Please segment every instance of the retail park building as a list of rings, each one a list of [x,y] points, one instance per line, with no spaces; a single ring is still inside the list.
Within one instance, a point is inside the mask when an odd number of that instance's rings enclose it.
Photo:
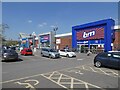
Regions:
[[[21,46],[28,47],[33,46],[33,45],[38,48],[45,47],[47,47],[59,49],[63,49],[67,46],[71,49],[75,49],[82,52],[86,52],[88,49],[92,50],[103,51],[107,51],[116,50],[120,49],[120,28],[118,24],[116,27],[114,20],[112,19],[104,19],[106,20],[102,20],[85,24],[81,25],[74,26],[70,29],[73,31],[69,33],[59,34],[55,35],[54,31],[53,31],[46,33],[39,34],[38,36],[32,35],[23,35],[28,37],[23,37],[22,34],[20,34],[21,38]]]

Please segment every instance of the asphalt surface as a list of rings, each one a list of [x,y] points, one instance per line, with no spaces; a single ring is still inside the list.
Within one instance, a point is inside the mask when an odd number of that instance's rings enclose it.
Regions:
[[[8,88],[8,90],[11,88],[13,90],[13,88],[32,88],[35,90],[36,90],[36,88],[42,89],[45,88],[60,88],[69,89],[73,88],[76,90],[80,90],[80,88],[89,89],[87,90],[95,88],[102,90],[103,89],[107,89],[112,88],[118,90],[119,88],[119,71],[114,69],[104,67],[100,68],[98,68],[94,67],[93,62],[93,60],[95,56],[94,54],[90,56],[86,56],[86,54],[77,53],[77,57],[75,58],[68,58],[64,57],[57,59],[50,59],[46,57],[41,57],[38,51],[34,56],[25,56],[19,55],[19,61],[5,62],[1,62],[2,64],[2,82],[0,82],[1,85],[2,83],[3,90],[6,88]]]

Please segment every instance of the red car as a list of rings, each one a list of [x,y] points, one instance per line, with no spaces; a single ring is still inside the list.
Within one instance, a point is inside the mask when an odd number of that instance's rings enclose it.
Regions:
[[[31,49],[29,48],[23,48],[25,49],[21,50],[20,54],[21,52],[21,55],[33,55],[33,53]]]

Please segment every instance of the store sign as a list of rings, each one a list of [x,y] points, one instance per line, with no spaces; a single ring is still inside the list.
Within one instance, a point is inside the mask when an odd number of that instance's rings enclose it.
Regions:
[[[49,42],[49,35],[43,35],[45,36],[40,36],[40,42],[43,42],[41,43],[45,42]]]
[[[80,30],[76,33],[77,37],[77,40],[89,40],[100,39],[104,39],[104,27],[97,27],[99,28],[94,28],[88,29]]]
[[[88,38],[95,35],[95,31],[90,31],[92,32],[87,32],[89,33],[85,32],[83,34],[83,38]]]
[[[61,39],[56,39],[56,44],[60,44],[61,43]]]

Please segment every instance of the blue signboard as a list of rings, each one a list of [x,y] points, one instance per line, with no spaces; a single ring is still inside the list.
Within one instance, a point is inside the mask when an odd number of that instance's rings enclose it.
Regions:
[[[42,43],[49,42],[49,35],[42,35],[44,36],[40,36],[40,42]]]

